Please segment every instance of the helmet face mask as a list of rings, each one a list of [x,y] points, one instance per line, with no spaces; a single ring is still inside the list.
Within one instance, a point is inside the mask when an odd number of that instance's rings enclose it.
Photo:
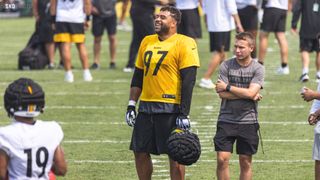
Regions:
[[[35,117],[42,113],[45,105],[45,96],[44,92],[39,84],[38,84],[32,80],[27,78],[21,78],[17,80],[16,80],[8,86],[5,92],[4,97],[4,105],[9,117],[15,116],[26,117]]]

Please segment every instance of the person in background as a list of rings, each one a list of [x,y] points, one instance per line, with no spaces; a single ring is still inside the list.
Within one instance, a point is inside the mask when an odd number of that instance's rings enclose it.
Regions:
[[[316,52],[316,56],[315,63],[317,72],[316,75],[316,79],[319,83],[320,79],[320,10],[319,5],[320,7],[320,1],[315,1],[299,0],[294,3],[292,10],[293,15],[291,23],[291,31],[295,34],[300,36],[300,48],[302,64],[302,74],[299,79],[302,82],[307,82],[309,79],[309,67],[310,59],[309,54],[314,51]],[[300,29],[299,34],[297,30],[297,25],[300,17],[301,14],[301,22]]]
[[[188,130],[190,127],[189,115],[193,89],[196,79],[196,73],[199,66],[199,60],[197,46],[196,42],[191,38],[177,33],[177,27],[181,18],[181,14],[179,10],[173,6],[165,6],[160,9],[159,14],[155,15],[154,23],[156,34],[147,36],[143,40],[139,49],[134,73],[132,78],[128,105],[126,115],[126,121],[129,126],[133,126],[133,130],[130,148],[134,154],[137,173],[140,180],[151,179],[153,170],[151,155],[168,154],[167,140],[173,129],[177,128]],[[183,180],[185,175],[185,167],[169,157],[170,169],[170,178],[173,180]],[[135,105],[140,98],[138,114],[136,117]]]
[[[54,121],[45,122],[45,121],[34,119],[43,112],[45,104],[45,95],[40,85],[32,80],[27,78],[21,78],[9,84],[4,93],[4,107],[8,115],[12,120],[11,124],[0,128],[0,179],[20,180],[23,179],[49,179],[49,177],[55,177],[48,172],[52,171],[55,175],[64,176],[67,172],[67,165],[61,144],[63,137],[63,133],[62,129],[58,123]]]
[[[315,176],[315,180],[320,180],[320,124],[319,120],[320,112],[320,83],[318,83],[318,86],[316,91],[311,90],[310,88],[304,87],[303,88],[301,94],[302,99],[307,102],[313,101],[310,111],[308,119],[309,124],[311,125],[315,125],[314,130],[314,140],[312,157],[315,162],[314,169]]]
[[[249,32],[254,36],[255,42],[256,40],[258,28],[258,0],[236,0],[237,8],[239,17],[244,31]],[[257,48],[255,48],[252,53],[252,58],[255,59],[257,58],[256,49]]]
[[[254,36],[251,33],[243,32],[236,35],[236,39],[234,45],[234,49],[235,57],[223,62],[220,67],[219,79],[216,84],[216,91],[221,99],[221,103],[214,140],[215,151],[217,152],[217,179],[230,179],[229,168],[229,162],[233,150],[233,146],[236,141],[236,152],[239,156],[240,171],[240,175],[239,179],[244,180],[252,180],[252,155],[256,153],[258,149],[259,139],[258,132],[259,128],[258,117],[258,101],[262,99],[260,91],[263,87],[264,81],[264,67],[256,61],[252,59],[251,54],[254,48],[255,44]]]
[[[214,89],[215,85],[213,83],[211,79],[212,74],[213,74],[218,66],[225,60],[226,56],[226,52],[228,52],[230,48],[230,42],[231,30],[234,29],[234,24],[235,22],[237,32],[242,32],[243,30],[240,19],[238,15],[237,8],[235,0],[204,0],[204,9],[207,27],[209,32],[210,44],[210,52],[212,52],[212,57],[208,66],[208,68],[200,82],[199,85],[201,88]]]
[[[36,22],[36,31],[37,31],[39,35],[39,39],[41,43],[44,43],[46,52],[49,59],[48,69],[54,69],[55,67],[54,60],[55,48],[55,44],[53,40],[53,37],[54,33],[51,25],[50,6],[50,0],[32,0],[32,6],[33,14],[35,18]]]
[[[270,32],[274,32],[280,48],[281,62],[281,66],[277,70],[278,75],[287,75],[290,73],[288,63],[288,45],[285,34],[286,26],[286,19],[289,6],[291,6],[291,0],[267,0],[264,6],[264,10],[262,22],[260,27],[259,40],[259,46],[258,61],[262,64],[264,64],[265,57],[267,52],[268,42],[268,37]]]
[[[55,29],[54,42],[60,43],[59,47],[60,51],[63,61],[65,71],[65,75],[64,80],[70,83],[74,82],[74,77],[71,66],[71,43],[75,43],[77,48],[82,65],[83,71],[83,80],[89,82],[93,79],[89,69],[89,63],[88,54],[85,45],[85,37],[84,30],[88,29],[91,11],[91,0],[75,0],[71,1],[61,0],[51,0],[50,3],[51,4],[50,9],[52,23]]]
[[[191,37],[195,39],[198,39],[202,37],[201,20],[200,22],[199,8],[198,10],[199,4],[202,8],[202,0],[176,0],[176,6],[181,12],[182,13],[181,18],[181,22],[178,27],[178,33]]]
[[[132,39],[130,44],[128,61],[126,67],[122,70],[125,72],[132,72],[134,71],[136,56],[141,42],[144,37],[148,35],[154,34],[154,16],[155,6],[156,4],[165,5],[169,3],[169,0],[131,0],[130,18],[131,18],[133,26]]]
[[[126,19],[126,15],[128,7],[130,0],[121,0],[122,4],[121,12],[120,15],[117,27],[118,30],[126,31],[128,32],[132,31],[132,27],[127,23]]]
[[[100,67],[100,59],[101,43],[104,30],[106,29],[108,34],[109,43],[110,61],[109,68],[111,69],[115,69],[116,67],[115,59],[116,57],[116,48],[117,44],[116,33],[117,20],[115,8],[116,0],[93,0],[92,3],[92,10],[91,14],[93,15],[92,26],[92,33],[94,36],[94,62],[91,66],[90,68],[93,69],[99,69]]]

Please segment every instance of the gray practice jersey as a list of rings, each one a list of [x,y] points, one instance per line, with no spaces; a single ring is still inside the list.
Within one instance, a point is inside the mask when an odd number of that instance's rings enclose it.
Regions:
[[[93,0],[92,3],[92,5],[96,7],[99,12],[99,16],[102,17],[110,17],[116,14],[115,8],[116,0]]]
[[[219,79],[232,86],[243,88],[249,88],[250,83],[254,83],[259,84],[263,88],[264,76],[264,67],[256,61],[252,61],[249,66],[243,67],[239,65],[235,58],[226,61],[221,64],[220,68],[220,72]],[[238,99],[234,100],[222,99],[218,121],[239,124],[250,124],[257,123],[257,107],[258,103],[252,100],[248,99]]]

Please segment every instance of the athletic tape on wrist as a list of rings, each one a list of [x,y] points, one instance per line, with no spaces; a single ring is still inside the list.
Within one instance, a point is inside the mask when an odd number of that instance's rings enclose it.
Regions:
[[[132,100],[129,100],[129,101],[128,105],[131,106],[135,106],[136,105],[136,101]]]

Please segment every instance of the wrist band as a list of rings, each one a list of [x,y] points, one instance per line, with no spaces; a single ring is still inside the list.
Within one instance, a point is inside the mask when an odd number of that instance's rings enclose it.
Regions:
[[[231,89],[231,87],[229,83],[226,87],[226,91],[229,92]]]
[[[132,100],[129,100],[128,106],[135,106],[136,105],[136,101]]]
[[[51,23],[55,23],[56,19],[56,15],[52,15],[51,18]]]
[[[87,15],[86,17],[86,21],[90,21],[90,15]]]

